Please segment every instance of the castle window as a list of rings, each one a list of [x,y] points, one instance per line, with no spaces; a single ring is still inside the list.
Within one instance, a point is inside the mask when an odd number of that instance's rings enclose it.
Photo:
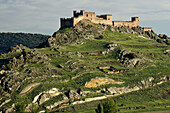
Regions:
[[[110,20],[110,18],[107,19]]]
[[[91,16],[92,18],[92,13]]]
[[[88,17],[88,14],[85,16]]]

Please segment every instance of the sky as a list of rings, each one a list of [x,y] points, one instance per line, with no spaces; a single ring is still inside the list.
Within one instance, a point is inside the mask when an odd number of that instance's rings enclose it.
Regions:
[[[96,15],[105,14],[112,14],[113,18],[113,20],[128,21],[134,16],[138,16],[140,19],[140,26],[145,27],[152,27],[154,31],[158,34],[167,34],[170,38],[170,28],[169,30],[170,22],[170,0],[0,0],[0,32],[20,32],[35,33],[39,33],[51,35],[60,28],[60,18],[64,18],[63,17],[67,18],[72,17],[73,11],[74,10],[84,10],[88,12],[96,12]]]

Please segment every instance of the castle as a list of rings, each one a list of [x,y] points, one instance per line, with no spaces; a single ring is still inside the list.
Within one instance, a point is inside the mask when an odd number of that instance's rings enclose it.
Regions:
[[[131,28],[134,27],[139,26],[139,17],[133,17],[132,16],[131,21],[112,21],[112,15],[110,14],[103,15],[99,15],[95,16],[95,12],[85,12],[84,10],[80,10],[80,12],[74,11],[73,12],[73,17],[69,18],[61,18],[60,20],[61,24],[61,28],[69,27],[73,27],[74,26],[80,21],[84,19],[90,20],[93,23],[100,24],[109,25],[113,25],[114,27],[127,26]],[[145,32],[146,31],[150,31],[153,29],[151,28],[143,28]]]

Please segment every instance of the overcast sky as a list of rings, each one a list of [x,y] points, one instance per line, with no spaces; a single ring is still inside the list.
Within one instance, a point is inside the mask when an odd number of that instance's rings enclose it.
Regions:
[[[170,0],[0,0],[0,32],[23,32],[40,33],[52,35],[55,31],[59,29],[60,25],[60,18],[65,17],[71,17],[72,15],[72,11],[75,10],[79,10],[84,9],[85,11],[89,11],[96,12],[96,14],[112,14],[113,16],[113,20],[130,20],[130,17],[135,16],[141,17],[140,18],[140,26],[152,27],[154,31],[158,34],[160,33],[164,33],[170,36],[170,32],[169,28],[170,24]]]

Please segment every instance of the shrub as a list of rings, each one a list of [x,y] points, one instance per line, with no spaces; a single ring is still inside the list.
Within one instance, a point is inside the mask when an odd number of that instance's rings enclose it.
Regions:
[[[28,54],[27,53],[25,49],[23,49],[22,53],[24,57]]]
[[[164,42],[160,39],[157,39],[158,44],[159,43],[163,43]]]
[[[22,102],[20,102],[16,104],[15,107],[16,113],[24,113],[25,111],[26,104]]]
[[[98,104],[96,111],[95,109],[96,113],[103,113],[103,108],[102,104]]]
[[[117,49],[116,47],[112,53],[112,56],[115,58],[117,58],[121,50],[121,47],[117,47]]]
[[[101,36],[94,38],[97,39],[103,39],[104,38],[103,35],[99,35]]]
[[[114,113],[118,112],[118,110],[116,102],[112,99],[111,100],[107,100],[101,104],[98,105],[96,111],[95,109],[96,113]]]
[[[127,54],[124,56],[130,59],[138,58],[137,57],[137,55],[133,53],[128,53],[130,54]]]
[[[7,69],[10,70],[11,70],[12,66],[12,64],[7,64]]]

